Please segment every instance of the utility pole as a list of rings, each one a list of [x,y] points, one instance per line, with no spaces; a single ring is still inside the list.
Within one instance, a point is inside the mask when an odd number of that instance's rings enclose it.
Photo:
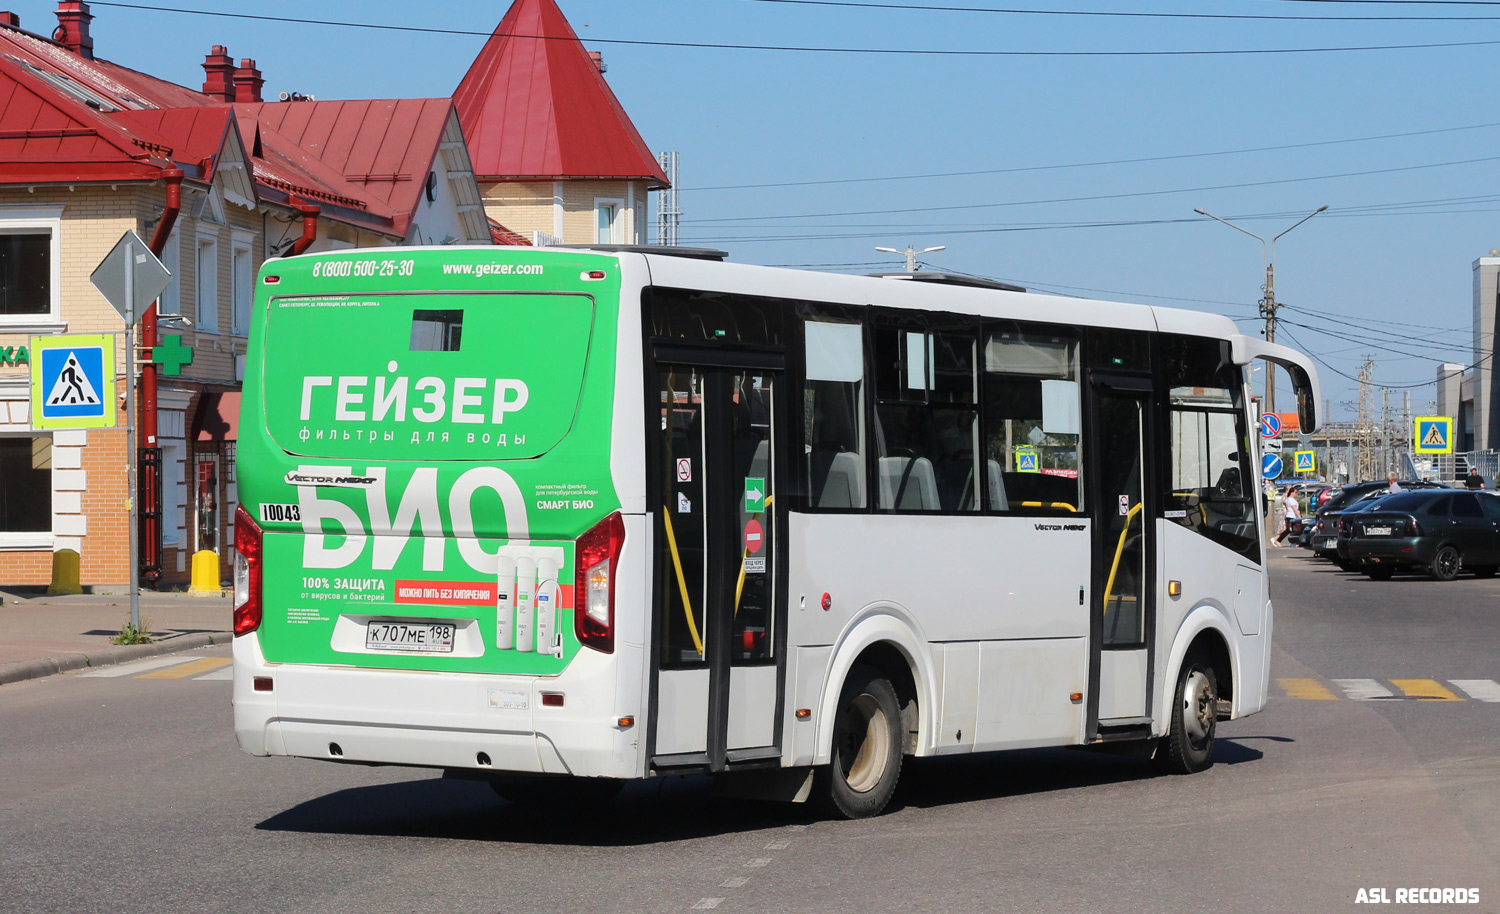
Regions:
[[[875,251],[903,255],[906,260],[906,273],[913,274],[918,270],[916,259],[921,254],[945,250],[945,246],[937,246],[918,251],[909,246],[903,251],[886,247],[876,247]]]
[[[1372,451],[1371,406],[1371,392],[1374,362],[1368,355],[1358,373],[1358,413],[1356,435],[1356,476],[1359,481],[1368,481],[1374,478],[1374,464]]]
[[[677,246],[681,212],[678,199],[678,153],[674,151],[659,152],[658,160],[668,180],[669,186],[658,193],[657,245]]]
[[[1266,319],[1264,334],[1267,342],[1275,342],[1275,330],[1277,303],[1275,296],[1274,251],[1276,241],[1316,215],[1326,210],[1330,207],[1326,203],[1274,237],[1269,241],[1231,222],[1199,208],[1195,208],[1194,212],[1215,220],[1261,241],[1263,245],[1263,256],[1265,268],[1265,282],[1262,288],[1263,296],[1260,301],[1260,314]],[[1275,400],[1274,363],[1266,361],[1266,370],[1264,402],[1264,412],[1275,412]]]

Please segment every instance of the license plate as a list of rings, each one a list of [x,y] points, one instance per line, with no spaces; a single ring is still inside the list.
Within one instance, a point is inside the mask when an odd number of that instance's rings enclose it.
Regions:
[[[1366,535],[1377,536],[1388,536],[1392,534],[1393,528],[1389,526],[1373,526],[1365,528]]]
[[[1337,542],[1336,537],[1329,537],[1322,539],[1321,548],[1327,549],[1331,549],[1335,547]]]
[[[400,652],[451,653],[454,648],[455,625],[451,623],[425,623],[372,620],[367,625],[366,646],[368,650]]]

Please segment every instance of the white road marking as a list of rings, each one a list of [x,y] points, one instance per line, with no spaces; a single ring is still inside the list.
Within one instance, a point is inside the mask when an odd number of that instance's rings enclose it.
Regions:
[[[745,867],[755,868],[767,866],[771,861],[771,858],[754,858],[744,864]]]
[[[778,840],[767,844],[765,847],[766,850],[781,850],[786,849],[791,842],[787,840]]]
[[[720,887],[725,888],[737,888],[742,887],[749,882],[749,877],[732,877],[722,882]]]
[[[705,897],[700,899],[696,903],[692,905],[692,909],[712,909],[717,908],[720,903],[725,899],[721,898],[709,898]]]
[[[1465,692],[1473,699],[1485,702],[1500,702],[1500,684],[1493,680],[1484,679],[1482,680],[1447,680],[1453,685]]]
[[[1359,700],[1370,700],[1392,698],[1393,694],[1391,690],[1382,685],[1376,679],[1333,679],[1332,682],[1345,692],[1350,699]]]
[[[191,656],[175,655],[167,657],[157,657],[93,670],[80,674],[80,678],[111,678],[126,677],[154,670],[185,663],[198,658]]]
[[[199,676],[193,677],[193,681],[232,681],[233,677],[233,666],[229,665]]]

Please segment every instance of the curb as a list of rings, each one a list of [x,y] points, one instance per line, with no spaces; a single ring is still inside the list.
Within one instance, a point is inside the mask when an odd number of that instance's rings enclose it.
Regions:
[[[189,634],[147,644],[118,646],[111,645],[91,653],[68,653],[41,659],[13,662],[0,665],[0,685],[53,675],[83,668],[94,668],[118,664],[140,659],[204,647],[231,643],[231,632],[213,632]]]

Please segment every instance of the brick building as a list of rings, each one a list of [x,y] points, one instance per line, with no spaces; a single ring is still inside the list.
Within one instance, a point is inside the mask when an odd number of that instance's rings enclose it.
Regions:
[[[84,584],[120,584],[128,580],[127,441],[122,408],[118,429],[44,432],[32,428],[29,407],[29,345],[32,335],[120,332],[123,321],[89,281],[90,274],[126,230],[162,237],[160,255],[175,279],[160,301],[160,312],[192,322],[160,326],[163,344],[191,347],[191,361],[176,375],[148,366],[156,384],[156,439],[137,442],[161,456],[160,583],[185,581],[193,552],[218,551],[225,570],[235,493],[232,460],[254,276],[266,259],[306,250],[430,243],[489,243],[492,237],[458,117],[451,99],[262,102],[263,76],[250,58],[235,63],[221,45],[206,54],[201,92],[95,57],[89,6],[81,0],[62,0],[44,35],[23,30],[15,13],[0,13],[0,585],[47,584],[55,550],[77,550]],[[180,187],[180,207],[168,206],[173,186]]]

